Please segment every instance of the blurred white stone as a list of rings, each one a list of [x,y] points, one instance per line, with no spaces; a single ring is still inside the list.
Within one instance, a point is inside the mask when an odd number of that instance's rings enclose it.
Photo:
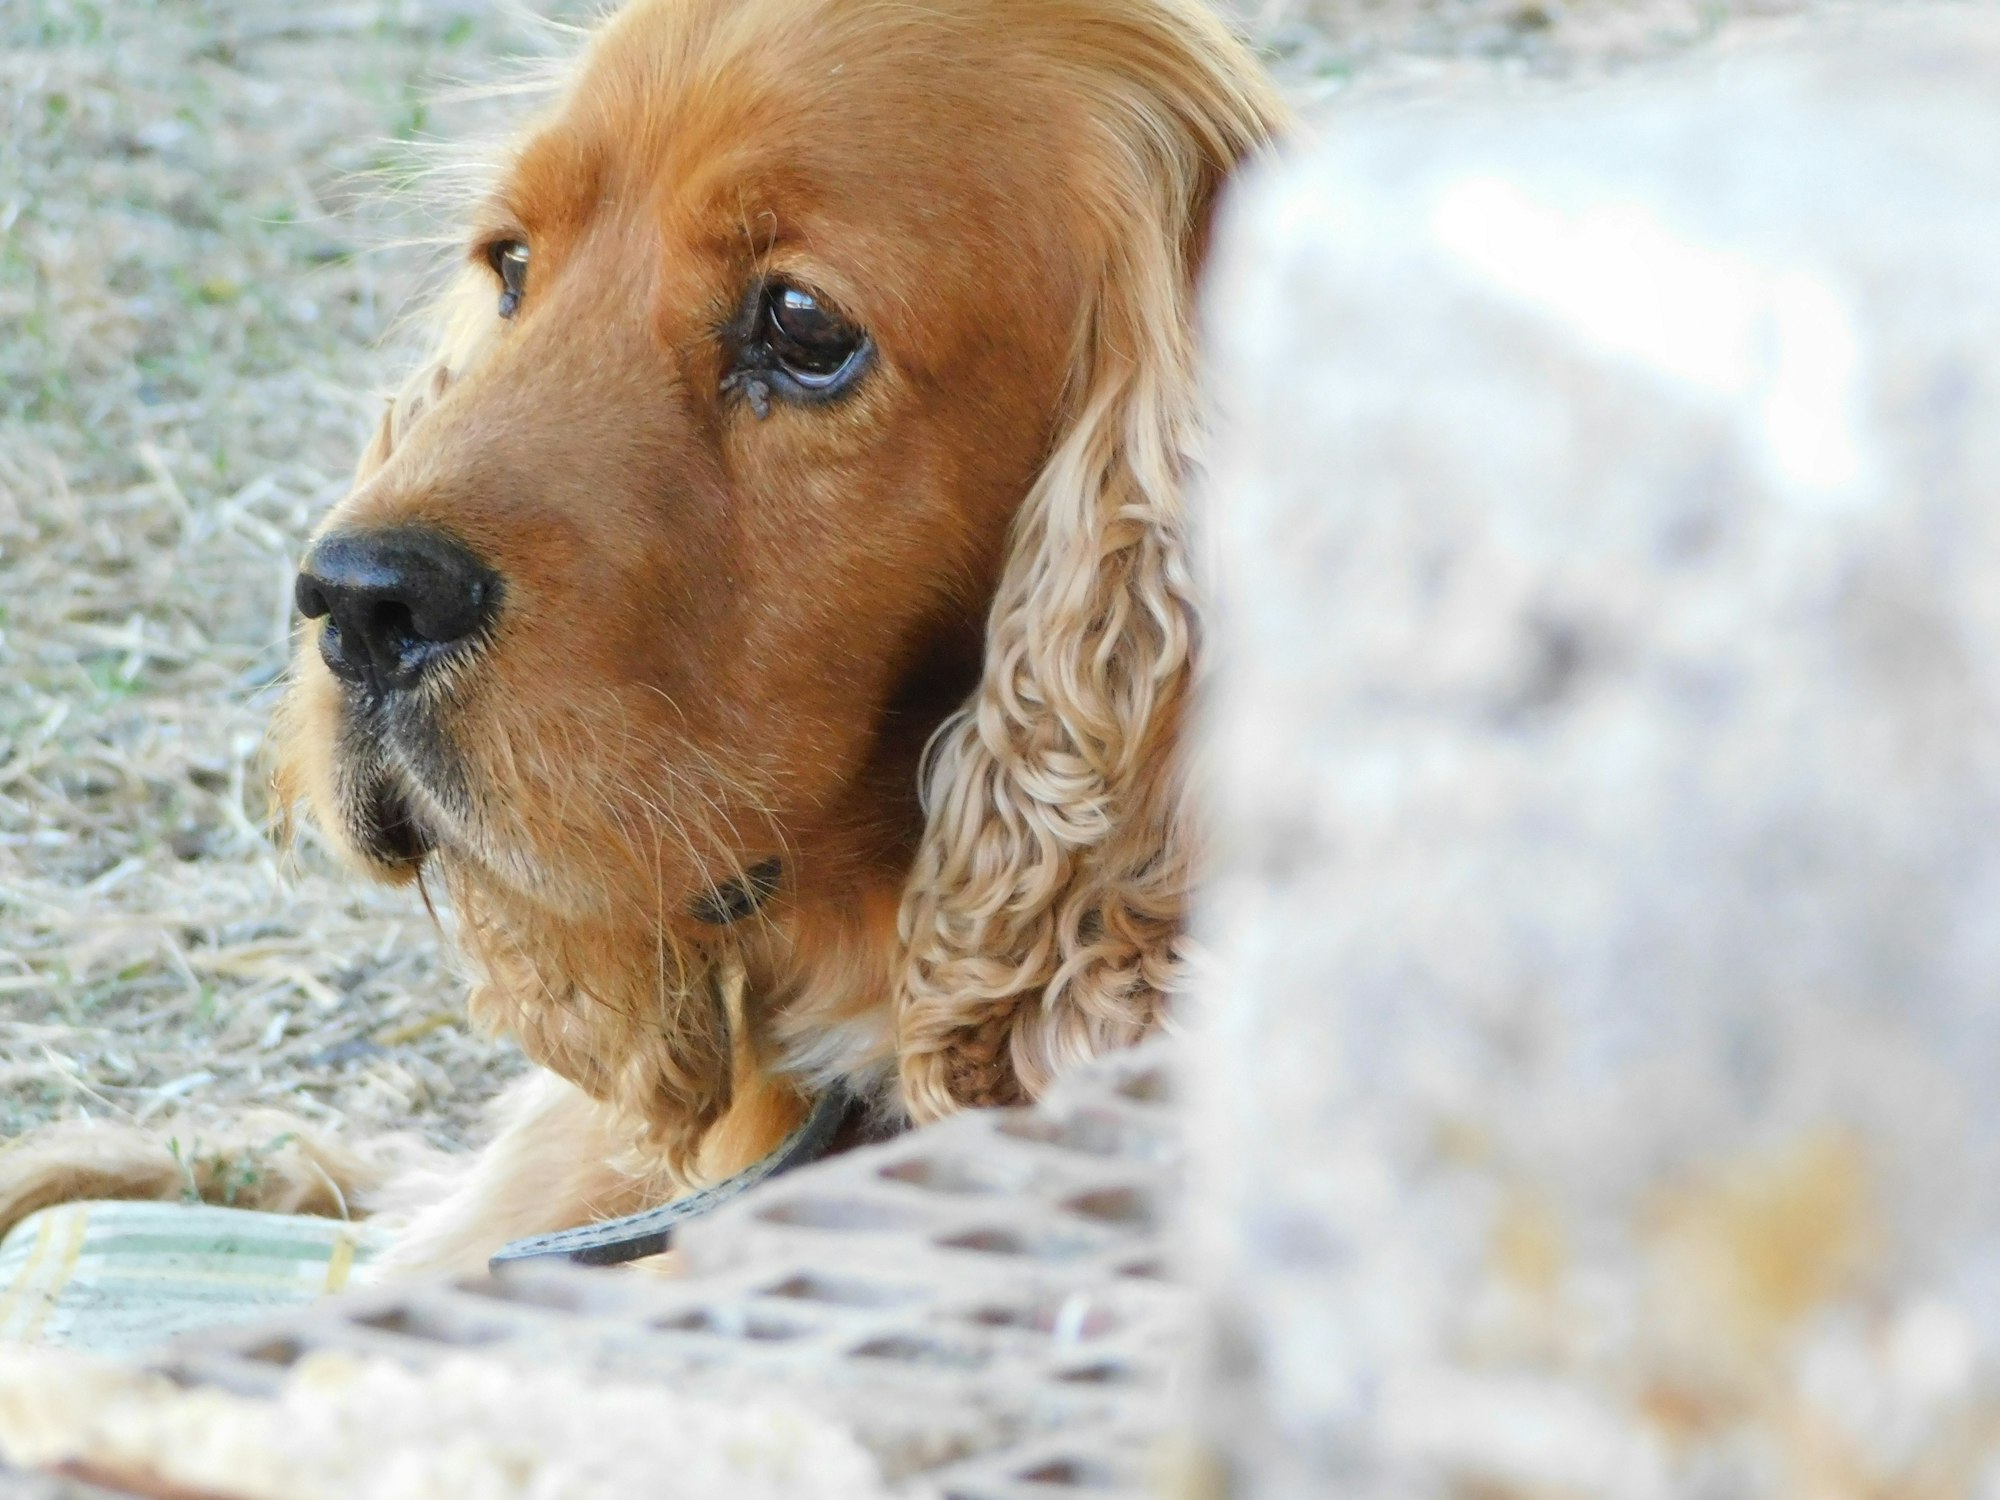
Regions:
[[[1555,102],[1347,116],[1234,206],[1208,297],[1209,388],[1220,418],[1205,502],[1222,603],[1207,728],[1220,847],[1204,928],[1219,957],[1196,1048],[1198,1187],[1188,1229],[1213,1306],[1211,1370],[1198,1413],[1242,1497],[1605,1494],[1675,1497],[1971,1493],[2000,1439],[2000,222],[2000,20],[1991,9],[1942,8],[1826,41]]]

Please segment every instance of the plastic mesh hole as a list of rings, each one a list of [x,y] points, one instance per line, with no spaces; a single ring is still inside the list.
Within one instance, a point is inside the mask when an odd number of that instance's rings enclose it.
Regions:
[[[1097,1490],[1115,1489],[1121,1485],[1121,1477],[1105,1466],[1071,1458],[1062,1458],[1042,1463],[1015,1476],[1023,1483],[1047,1486]]]
[[[766,1221],[806,1228],[855,1232],[887,1231],[909,1229],[922,1224],[924,1217],[908,1209],[857,1198],[824,1198],[800,1197],[765,1208],[758,1215]]]
[[[634,1282],[624,1277],[554,1272],[545,1267],[519,1267],[484,1276],[467,1277],[453,1283],[459,1291],[505,1303],[570,1314],[627,1313],[634,1307]]]
[[[306,1352],[305,1347],[299,1340],[289,1337],[281,1337],[262,1342],[242,1351],[243,1357],[249,1360],[282,1367],[288,1367],[296,1363]]]
[[[1136,1073],[1120,1081],[1115,1088],[1116,1093],[1126,1099],[1142,1104],[1167,1104],[1175,1100],[1174,1080],[1165,1068],[1155,1068]]]
[[[408,1338],[463,1347],[474,1347],[494,1342],[504,1337],[506,1331],[491,1324],[444,1316],[420,1306],[399,1306],[352,1319],[355,1324]]]
[[[939,1193],[958,1195],[980,1195],[1019,1190],[1024,1185],[1021,1172],[1005,1172],[994,1164],[944,1157],[917,1157],[884,1167],[878,1172],[881,1177]]]
[[[989,1357],[981,1350],[936,1340],[904,1335],[891,1335],[870,1340],[849,1351],[856,1357],[897,1361],[905,1363],[970,1370],[984,1367]]]
[[[870,1308],[895,1306],[915,1300],[922,1294],[910,1288],[801,1274],[766,1288],[762,1295],[847,1307]]]
[[[1106,1361],[1059,1373],[1057,1379],[1065,1383],[1092,1385],[1123,1385],[1132,1383],[1138,1378],[1135,1371],[1129,1366],[1121,1363]]]
[[[763,1342],[781,1342],[803,1337],[815,1331],[809,1326],[758,1313],[742,1307],[726,1306],[698,1309],[654,1321],[650,1326],[664,1330],[699,1333],[724,1338]]]
[[[506,1331],[493,1325],[466,1319],[440,1315],[428,1309],[419,1306],[394,1308],[352,1319],[356,1325],[415,1339],[454,1344],[483,1344],[504,1337]]]
[[[1062,1342],[1079,1342],[1104,1336],[1121,1326],[1121,1320],[1108,1309],[1094,1302],[1087,1294],[1078,1293],[1069,1297],[1023,1306],[991,1305],[975,1309],[966,1315],[968,1320],[981,1326],[1011,1328],[1048,1335]]]
[[[1156,1258],[1148,1257],[1121,1265],[1117,1269],[1117,1273],[1121,1276],[1137,1279],[1163,1281],[1171,1279],[1164,1264]]]
[[[981,1228],[938,1240],[939,1246],[996,1255],[1016,1256],[1055,1261],[1071,1260],[1091,1253],[1093,1246],[1086,1241],[1055,1235],[1025,1236],[1015,1231],[1001,1228]]]
[[[1086,1155],[1161,1160],[1172,1154],[1167,1139],[1159,1133],[1105,1111],[1082,1110],[1063,1120],[1024,1112],[1000,1122],[995,1128],[1004,1135]]]
[[[1112,1188],[1087,1193],[1065,1201],[1061,1207],[1072,1213],[1103,1223],[1129,1229],[1149,1229],[1156,1226],[1157,1218],[1156,1206],[1150,1196],[1134,1188]]]

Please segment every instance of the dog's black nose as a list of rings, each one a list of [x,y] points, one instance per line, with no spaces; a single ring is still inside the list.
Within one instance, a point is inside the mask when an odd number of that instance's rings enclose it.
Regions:
[[[476,635],[491,619],[500,594],[499,578],[463,545],[445,534],[426,527],[403,527],[373,531],[331,534],[312,548],[295,583],[295,601],[306,619],[327,619],[320,641],[321,655],[335,675],[379,693],[411,687],[451,646]]]

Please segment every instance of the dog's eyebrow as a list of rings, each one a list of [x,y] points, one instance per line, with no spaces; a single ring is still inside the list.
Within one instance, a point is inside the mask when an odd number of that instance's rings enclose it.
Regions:
[[[475,205],[467,217],[466,230],[469,242],[476,250],[501,238],[517,238],[531,235],[532,228],[518,210],[510,195],[503,192],[496,192],[486,196]]]
[[[581,225],[594,212],[608,192],[604,152],[567,126],[555,123],[522,146],[483,208],[535,232],[550,232]]]

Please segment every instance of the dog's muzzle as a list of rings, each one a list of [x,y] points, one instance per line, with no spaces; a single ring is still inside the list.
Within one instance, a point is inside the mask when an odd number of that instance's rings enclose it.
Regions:
[[[500,578],[459,541],[430,527],[407,526],[362,532],[338,532],[321,539],[307,557],[295,584],[295,603],[307,620],[324,619],[318,650],[331,673],[378,701],[416,686],[426,674],[489,628],[500,601]]]

